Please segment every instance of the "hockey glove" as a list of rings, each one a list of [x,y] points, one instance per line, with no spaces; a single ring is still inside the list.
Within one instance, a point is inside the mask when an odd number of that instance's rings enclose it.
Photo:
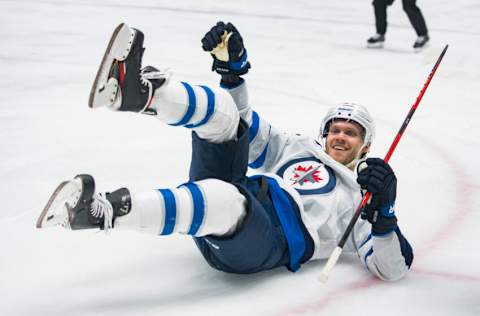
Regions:
[[[363,190],[369,191],[372,195],[371,199],[362,210],[361,218],[369,221],[372,225],[372,235],[384,235],[394,231],[397,227],[397,219],[394,211],[394,207],[396,196],[396,187],[397,181],[394,173],[390,166],[381,159],[377,158],[369,158],[365,161],[368,166],[358,173],[357,181]]]
[[[230,23],[219,22],[208,31],[202,39],[202,47],[205,51],[210,52],[214,60],[212,66],[212,70],[222,75],[235,75],[239,76],[247,73],[250,66],[250,64],[247,59],[247,52],[244,46],[242,37],[234,25]]]

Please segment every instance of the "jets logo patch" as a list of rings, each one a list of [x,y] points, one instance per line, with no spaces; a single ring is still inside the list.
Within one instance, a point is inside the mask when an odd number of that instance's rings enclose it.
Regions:
[[[290,161],[284,165],[278,170],[277,174],[281,177],[288,183],[296,189],[299,193],[304,195],[309,194],[324,194],[332,191],[336,183],[336,178],[333,170],[329,167],[324,165],[321,161],[314,157],[307,157]]]

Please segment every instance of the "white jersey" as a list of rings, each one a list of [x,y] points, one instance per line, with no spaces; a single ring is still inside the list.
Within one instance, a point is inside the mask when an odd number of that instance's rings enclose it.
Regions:
[[[249,152],[249,167],[263,173],[272,173],[283,179],[282,184],[294,198],[299,205],[303,221],[313,240],[315,247],[312,259],[323,259],[328,257],[337,245],[361,200],[361,190],[356,181],[356,174],[327,155],[322,147],[317,141],[310,137],[289,134],[280,132],[259,116],[248,104],[248,91],[244,83],[238,87],[228,90],[234,99],[241,116],[250,125],[249,134],[250,147]],[[344,248],[344,252],[357,253],[363,264],[375,275],[384,280],[395,280],[401,278],[409,269],[402,253],[398,235],[394,233],[381,237],[371,236],[371,226],[367,221],[358,220]]]

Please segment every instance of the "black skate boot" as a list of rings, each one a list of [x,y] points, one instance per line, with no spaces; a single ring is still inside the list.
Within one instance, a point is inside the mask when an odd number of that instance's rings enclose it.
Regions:
[[[165,77],[163,73],[156,69],[156,77],[151,76],[149,80],[142,75],[141,70],[142,57],[144,50],[143,46],[144,36],[141,31],[129,27],[122,22],[114,31],[106,50],[98,71],[90,93],[89,104],[91,108],[106,106],[121,111],[146,112],[151,101],[154,91],[164,83]]]
[[[113,227],[114,219],[119,216],[123,216],[129,213],[131,208],[131,200],[129,192],[126,187],[104,195],[95,193],[95,183],[93,177],[89,175],[77,175],[74,179],[62,182],[53,193],[37,221],[37,228],[42,228],[56,226],[60,226],[71,230],[97,228],[108,230]]]
[[[368,39],[367,42],[367,47],[372,48],[382,48],[385,40],[385,36],[380,34],[376,34]]]
[[[418,37],[414,43],[413,48],[416,50],[420,50],[424,48],[426,46],[430,39],[428,35],[423,35],[425,36],[418,36]]]

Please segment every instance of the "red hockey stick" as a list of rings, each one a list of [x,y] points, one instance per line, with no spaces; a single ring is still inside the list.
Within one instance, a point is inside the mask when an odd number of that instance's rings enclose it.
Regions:
[[[360,204],[357,208],[339,243],[330,256],[319,277],[320,281],[327,282],[330,272],[336,263],[351,232],[361,213],[362,208],[366,205],[370,198],[371,193],[367,191]],[[384,160],[387,164],[409,123],[431,81],[448,48],[447,44],[438,58],[415,102],[411,108],[387,153]]]

